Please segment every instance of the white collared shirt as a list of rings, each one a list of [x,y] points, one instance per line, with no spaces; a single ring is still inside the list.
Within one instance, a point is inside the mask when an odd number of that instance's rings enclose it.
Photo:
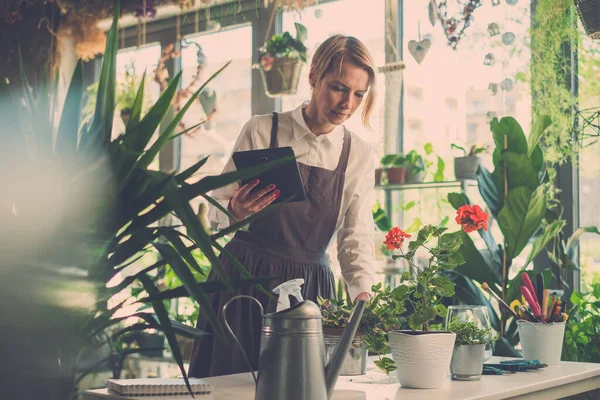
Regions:
[[[351,148],[345,178],[340,210],[336,225],[338,258],[342,274],[347,285],[350,297],[353,299],[363,292],[371,293],[371,286],[375,283],[372,248],[372,235],[375,230],[372,215],[375,159],[373,151],[367,143],[352,132]],[[282,147],[289,146],[293,148],[298,162],[335,171],[339,161],[343,145],[344,126],[337,126],[331,132],[317,136],[310,131],[301,113],[305,103],[292,111],[279,113],[278,134],[278,145]],[[232,152],[268,148],[270,144],[270,135],[272,124],[272,114],[253,116],[243,127]],[[208,217],[214,229],[222,229],[229,226],[229,218],[216,207],[210,205]],[[213,191],[212,195],[225,209],[238,185],[232,184]],[[224,168],[223,173],[235,170],[234,162],[230,157]]]

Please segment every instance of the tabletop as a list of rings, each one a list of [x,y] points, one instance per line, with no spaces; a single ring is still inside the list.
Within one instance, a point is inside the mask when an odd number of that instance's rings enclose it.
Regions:
[[[335,388],[332,400],[411,400],[415,399],[456,400],[494,400],[515,398],[528,400],[543,399],[557,399],[600,388],[600,364],[567,362],[562,362],[558,365],[544,368],[539,370],[494,376],[484,375],[480,381],[465,382],[448,380],[444,387],[437,389],[407,389],[400,387],[394,372],[387,376],[372,364],[374,358],[370,356],[366,375],[356,376],[340,376]],[[201,400],[253,400],[255,387],[251,373],[205,378],[214,388],[213,394],[195,397]],[[107,399],[121,399],[121,397],[109,394],[107,388],[86,391],[86,400]],[[182,400],[191,399],[191,396],[173,396],[169,397],[160,397],[161,400]],[[495,363],[509,358],[493,357],[488,363]],[[150,397],[128,397],[129,400],[143,399],[150,400]]]

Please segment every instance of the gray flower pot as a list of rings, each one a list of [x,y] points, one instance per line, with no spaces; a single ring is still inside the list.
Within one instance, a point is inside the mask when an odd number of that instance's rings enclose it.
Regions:
[[[355,336],[351,346],[347,353],[343,363],[340,375],[345,376],[358,375],[362,375],[366,374],[367,360],[368,353],[366,345],[361,336]],[[324,333],[324,340],[326,352],[326,360],[328,362],[334,351],[340,339],[339,335]]]
[[[407,165],[405,182],[408,183],[420,183],[424,181],[425,175],[425,171],[413,172],[412,170],[412,166],[408,166]]]
[[[480,163],[480,158],[477,156],[468,156],[466,157],[458,157],[454,158],[454,164],[455,176],[456,180],[460,180],[469,179],[475,180],[478,167]]]
[[[453,380],[472,381],[481,380],[484,358],[485,344],[478,344],[476,345],[465,345],[455,346],[453,352],[450,367],[451,375]]]

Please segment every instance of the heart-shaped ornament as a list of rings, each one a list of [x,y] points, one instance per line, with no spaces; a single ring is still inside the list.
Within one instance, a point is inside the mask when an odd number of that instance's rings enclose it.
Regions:
[[[428,39],[424,39],[420,41],[412,40],[408,41],[408,49],[410,53],[417,62],[419,64],[422,62],[429,49],[431,46],[431,41]]]

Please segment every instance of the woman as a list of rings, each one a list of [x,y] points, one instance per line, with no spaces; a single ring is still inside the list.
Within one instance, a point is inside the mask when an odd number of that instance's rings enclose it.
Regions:
[[[326,251],[337,231],[338,257],[350,297],[354,300],[368,300],[374,279],[372,268],[372,192],[374,184],[374,156],[369,145],[350,132],[342,125],[356,110],[363,101],[362,122],[366,127],[375,102],[375,74],[373,61],[364,45],[353,37],[335,35],[323,42],[314,54],[309,75],[312,91],[311,100],[292,111],[279,114],[254,116],[245,125],[232,151],[239,151],[291,145],[295,152],[307,195],[307,200],[283,205],[250,224],[247,231],[238,231],[226,248],[254,276],[278,276],[266,286],[268,290],[290,279],[303,278],[302,292],[304,299],[316,300],[317,296],[331,298],[335,297],[334,278]],[[227,345],[209,337],[194,344],[189,376],[200,377],[249,372],[239,348],[230,339]],[[279,196],[279,191],[272,185],[255,192],[250,191],[259,183],[255,181],[242,186],[233,185],[215,190],[212,194],[235,219],[241,220],[265,208]],[[239,300],[231,303],[227,310],[227,320],[247,353],[254,369],[258,366],[261,323],[260,311],[253,301]],[[250,295],[261,301],[266,312],[274,312],[277,303],[255,288],[249,288],[236,293]],[[229,217],[215,207],[210,209],[209,218],[214,228],[221,229],[229,225]],[[220,315],[223,306],[234,294],[222,293],[212,296],[211,302]],[[222,256],[223,265],[234,279],[240,277],[236,269]],[[200,315],[197,328],[209,331],[206,320]],[[231,158],[225,167],[224,172],[235,170]]]

